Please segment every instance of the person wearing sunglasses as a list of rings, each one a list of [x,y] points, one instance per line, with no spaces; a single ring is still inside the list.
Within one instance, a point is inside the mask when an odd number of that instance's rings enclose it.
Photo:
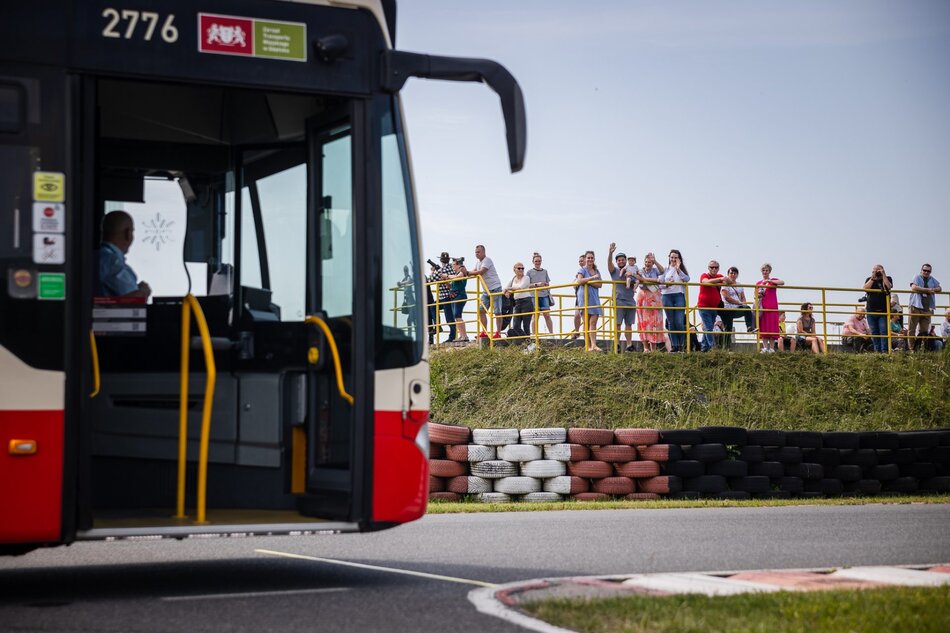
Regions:
[[[531,325],[534,314],[534,308],[533,293],[530,289],[530,277],[525,274],[525,267],[523,263],[518,262],[513,266],[514,276],[505,287],[505,294],[513,300],[512,325],[508,335],[521,336],[529,336],[531,332]]]
[[[713,348],[715,341],[713,333],[715,329],[716,319],[723,304],[720,290],[727,280],[720,272],[720,265],[718,261],[712,259],[708,265],[708,270],[700,275],[700,288],[696,306],[703,324],[704,333],[701,342],[701,352],[708,352]]]
[[[932,277],[932,265],[924,263],[919,274],[911,282],[911,294],[909,302],[910,310],[910,315],[908,332],[912,350],[923,349],[924,345],[924,339],[929,336],[931,321],[935,309],[936,295],[942,291],[939,281]]]

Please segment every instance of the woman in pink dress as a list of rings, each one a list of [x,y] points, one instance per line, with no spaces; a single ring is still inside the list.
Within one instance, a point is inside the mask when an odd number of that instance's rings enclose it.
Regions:
[[[780,337],[777,291],[776,287],[786,284],[783,280],[771,276],[772,270],[771,264],[765,262],[761,269],[763,278],[756,283],[756,295],[758,303],[759,334],[762,340],[762,353],[773,352]]]
[[[640,283],[636,297],[637,311],[637,320],[644,352],[656,351],[656,344],[664,341],[662,321],[663,316],[661,298],[661,293],[657,284],[657,279],[664,271],[663,267],[655,260],[655,255],[651,252],[646,254],[643,267],[637,277]],[[628,284],[632,283],[628,280]]]

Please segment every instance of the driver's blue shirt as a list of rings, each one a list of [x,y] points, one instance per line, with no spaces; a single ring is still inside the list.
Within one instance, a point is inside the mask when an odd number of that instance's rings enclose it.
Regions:
[[[99,275],[99,296],[123,296],[138,290],[138,283],[136,274],[126,262],[124,253],[115,245],[109,242],[102,242],[98,251]]]

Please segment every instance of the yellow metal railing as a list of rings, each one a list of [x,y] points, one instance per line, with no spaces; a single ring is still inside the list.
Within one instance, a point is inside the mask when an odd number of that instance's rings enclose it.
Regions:
[[[199,330],[206,367],[206,381],[203,405],[199,445],[196,523],[201,524],[206,523],[207,462],[210,437],[210,424],[216,378],[216,369],[210,335],[206,320],[199,303],[191,293],[183,297],[182,308],[181,335],[181,365],[179,423],[178,468],[176,511],[175,518],[184,519],[185,491],[187,448],[187,417],[189,370],[190,364],[190,331],[192,311]]]

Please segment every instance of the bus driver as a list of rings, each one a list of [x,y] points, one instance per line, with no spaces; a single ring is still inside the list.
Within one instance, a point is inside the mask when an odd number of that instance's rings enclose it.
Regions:
[[[103,218],[102,227],[102,239],[98,253],[99,287],[97,295],[108,296],[150,297],[151,289],[145,281],[139,282],[135,273],[124,259],[134,239],[134,223],[132,217],[124,211],[112,211]]]

